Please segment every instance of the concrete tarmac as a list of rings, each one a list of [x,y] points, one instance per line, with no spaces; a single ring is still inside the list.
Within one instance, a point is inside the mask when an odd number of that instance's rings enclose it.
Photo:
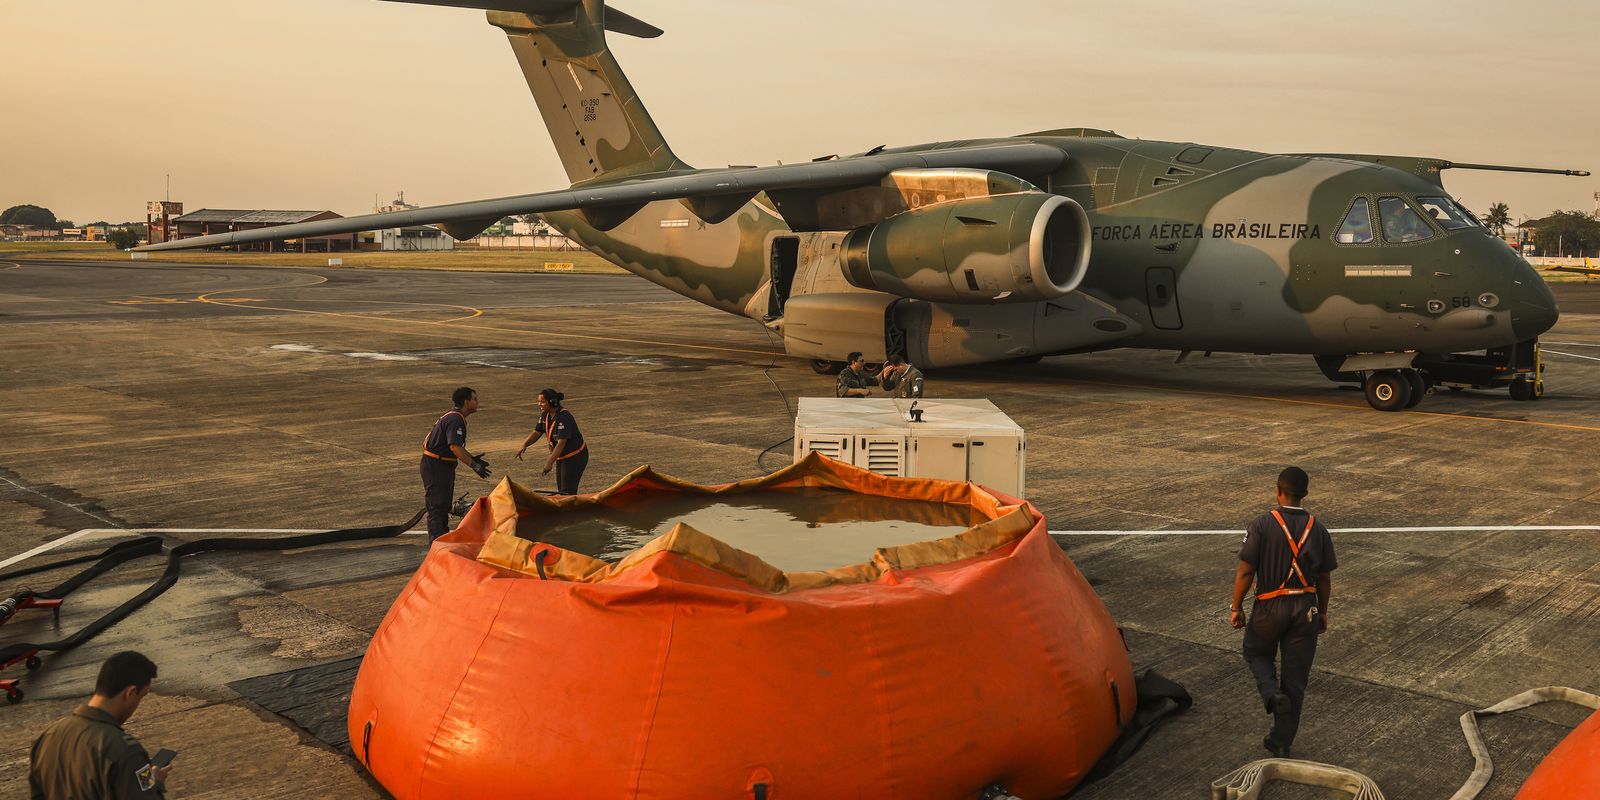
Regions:
[[[1211,780],[1259,756],[1267,726],[1225,615],[1239,534],[1146,534],[1151,531],[1238,530],[1269,505],[1276,472],[1292,462],[1312,473],[1310,508],[1333,529],[1490,526],[1491,530],[1339,533],[1330,631],[1321,642],[1296,756],[1365,771],[1395,800],[1447,797],[1472,769],[1455,718],[1527,688],[1553,683],[1600,691],[1600,532],[1512,530],[1513,526],[1600,525],[1600,475],[1591,464],[1600,433],[1600,315],[1600,294],[1581,284],[1555,286],[1566,314],[1547,338],[1548,392],[1539,402],[1515,403],[1499,392],[1438,393],[1410,413],[1373,412],[1358,393],[1326,382],[1308,357],[1219,354],[1173,364],[1175,353],[1117,351],[930,374],[931,396],[990,398],[1028,430],[1028,491],[1065,547],[1126,631],[1136,669],[1154,668],[1188,687],[1196,707],[1162,727],[1130,763],[1074,796],[1089,798],[1204,798]],[[758,324],[701,307],[637,278],[0,261],[0,560],[85,529],[105,529],[8,568],[101,550],[128,529],[330,528],[404,521],[420,506],[417,445],[458,384],[477,388],[484,410],[470,420],[470,445],[504,474],[541,489],[552,483],[510,457],[532,426],[540,387],[561,388],[592,446],[584,490],[596,491],[643,462],[693,481],[720,482],[758,474],[757,453],[792,433],[785,400],[832,393],[833,379],[787,357]],[[0,796],[21,795],[32,737],[88,694],[98,663],[115,650],[140,648],[161,666],[155,693],[128,727],[147,744],[180,750],[171,784],[173,797],[382,797],[357,764],[239,696],[227,683],[359,654],[424,551],[420,536],[291,553],[219,554],[192,560],[178,586],[99,638],[22,675],[27,700],[8,709],[0,736]],[[1483,724],[1498,770],[1485,798],[1510,798],[1535,763],[1584,715],[1570,708],[1536,708]],[[52,639],[77,629],[153,580],[161,564],[143,558],[71,596],[56,631],[46,613],[24,611],[1,630],[5,642]],[[69,569],[25,579],[37,588],[57,584]],[[490,489],[463,470],[458,491]],[[170,545],[215,534],[166,533]]]

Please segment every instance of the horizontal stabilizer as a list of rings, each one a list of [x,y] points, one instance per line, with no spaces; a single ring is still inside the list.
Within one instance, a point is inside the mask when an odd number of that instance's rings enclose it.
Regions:
[[[397,2],[526,14],[534,17],[558,14],[582,5],[581,0],[386,0],[390,2]],[[608,7],[605,11],[604,27],[607,31],[642,38],[654,38],[662,35],[663,31],[623,12]]]

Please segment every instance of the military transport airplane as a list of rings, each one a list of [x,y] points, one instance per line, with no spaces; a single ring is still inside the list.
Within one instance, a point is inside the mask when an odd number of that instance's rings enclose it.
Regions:
[[[606,32],[653,38],[662,31],[595,0],[398,0],[486,10],[489,23],[505,31],[573,185],[563,190],[185,239],[141,248],[159,250],[243,244],[431,223],[467,239],[507,215],[536,213],[587,248],[633,273],[715,308],[750,318],[781,334],[787,352],[826,371],[853,349],[877,360],[898,352],[923,367],[946,367],[1124,347],[1312,355],[1331,379],[1362,382],[1373,407],[1394,411],[1416,405],[1433,384],[1510,387],[1513,398],[1532,399],[1542,393],[1536,339],[1557,320],[1557,304],[1539,275],[1443,190],[1440,172],[1450,168],[1588,175],[1582,172],[1454,163],[1436,158],[1330,154],[1276,155],[1194,143],[1130,140],[1107,131],[1076,127],[1003,138],[931,143],[771,167],[694,169],[676,158],[607,47]]]

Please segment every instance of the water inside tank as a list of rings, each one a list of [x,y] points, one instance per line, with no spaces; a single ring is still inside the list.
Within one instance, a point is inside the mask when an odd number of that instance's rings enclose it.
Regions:
[[[804,488],[759,491],[721,496],[650,492],[627,497],[624,505],[526,516],[519,520],[517,535],[613,562],[682,522],[788,572],[823,570],[868,561],[875,549],[947,537],[987,520],[971,506],[874,496],[827,488]]]

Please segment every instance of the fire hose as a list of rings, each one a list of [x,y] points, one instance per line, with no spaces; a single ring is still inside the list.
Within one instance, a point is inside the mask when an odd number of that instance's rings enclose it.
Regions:
[[[32,653],[65,651],[90,641],[163,593],[179,580],[182,561],[187,557],[213,552],[236,551],[281,551],[337,543],[394,537],[413,527],[426,512],[420,511],[408,521],[397,525],[351,528],[266,539],[260,538],[222,537],[191,541],[169,549],[165,571],[150,586],[67,637],[52,642],[20,642],[0,646],[0,663],[11,663]],[[154,536],[145,536],[110,547],[98,556],[86,556],[28,568],[0,575],[0,581],[93,560],[95,564],[48,591],[19,590],[0,603],[0,622],[28,598],[60,599],[102,574],[134,558],[159,553],[162,549],[162,538]]]

